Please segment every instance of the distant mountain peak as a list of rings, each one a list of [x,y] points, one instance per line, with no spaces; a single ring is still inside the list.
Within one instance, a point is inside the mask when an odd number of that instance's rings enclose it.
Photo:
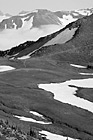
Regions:
[[[84,9],[69,11],[61,11],[53,12],[49,10],[45,9],[38,9],[30,11],[21,11],[18,15],[14,16],[8,15],[3,15],[1,11],[1,14],[4,16],[0,16],[0,32],[4,33],[0,36],[3,39],[0,39],[0,46],[1,46],[0,50],[4,49],[3,50],[11,48],[11,46],[15,46],[20,44],[24,42],[29,40],[30,41],[35,41],[39,39],[40,37],[44,37],[45,36],[53,33],[63,28],[70,23],[82,18],[85,16],[88,16],[92,14],[93,12],[93,8],[89,9],[88,7],[88,9]],[[11,39],[12,37],[12,41]]]
[[[18,14],[26,14],[30,11],[25,11],[23,10]]]

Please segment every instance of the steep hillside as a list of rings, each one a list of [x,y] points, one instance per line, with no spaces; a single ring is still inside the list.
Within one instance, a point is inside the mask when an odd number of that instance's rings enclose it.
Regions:
[[[69,28],[70,30],[74,28],[74,29],[78,29],[75,32],[75,33],[71,39],[63,43],[60,43],[60,41],[56,42],[54,40],[50,41],[49,41],[42,47],[41,48],[41,49],[32,54],[34,56],[35,54],[35,56],[47,54],[52,55],[53,59],[61,59],[65,60],[64,59],[69,61],[70,59],[74,61],[79,60],[83,61],[92,62],[93,60],[92,61],[93,55],[93,25],[92,27],[93,23],[93,15],[92,15],[88,17],[85,17],[79,20],[68,25],[65,30],[61,32],[63,32],[66,31],[69,25]],[[56,41],[59,38],[55,38]],[[62,42],[62,37],[61,40]]]
[[[93,32],[93,15],[92,15],[85,17],[76,21],[72,23],[71,23],[64,28],[59,31],[45,37],[43,37],[36,41],[30,42],[32,41],[26,42],[9,50],[3,51],[0,52],[0,55],[3,56],[7,56],[13,58],[24,59],[36,56],[50,55],[55,59],[59,58],[62,59],[70,60],[70,59],[75,61],[77,60],[90,62],[92,61],[93,53]],[[77,59],[72,59],[75,58]]]

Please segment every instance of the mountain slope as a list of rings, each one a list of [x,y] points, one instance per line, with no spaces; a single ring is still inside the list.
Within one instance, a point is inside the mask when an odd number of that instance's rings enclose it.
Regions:
[[[41,37],[48,35],[57,31],[64,27],[68,24],[74,21],[87,15],[89,16],[89,15],[93,13],[93,9],[78,10],[74,11],[67,12],[65,11],[52,12],[48,10],[42,9],[36,9],[38,10],[30,11],[23,11],[18,14],[19,15],[13,16],[8,16],[6,19],[6,16],[1,15],[0,28],[0,50],[6,50],[18,45],[25,42],[26,41],[35,41],[39,39]]]
[[[69,102],[60,101],[55,98],[56,96],[54,93],[40,88],[39,85],[44,84],[48,84],[52,83],[57,85],[61,83],[63,84],[63,89],[60,84],[59,89],[55,88],[56,92],[62,96],[62,92],[65,98],[72,100],[70,94],[70,90],[67,90],[73,88],[78,90],[71,93],[76,99],[79,105],[78,99],[83,100],[79,98],[82,97],[84,101],[93,104],[93,100],[91,100],[93,96],[93,88],[88,88],[82,87],[81,81],[79,84],[75,84],[75,80],[78,83],[78,80],[83,79],[80,81],[87,79],[92,79],[84,83],[90,82],[91,87],[93,87],[92,80],[93,82],[93,75],[82,75],[79,73],[93,73],[93,69],[87,69],[87,65],[90,63],[93,63],[93,28],[93,15],[91,15],[78,20],[68,25],[63,29],[45,37],[43,37],[36,41],[28,41],[14,48],[5,51],[1,51],[1,54],[5,57],[0,57],[0,69],[2,65],[6,66],[10,66],[14,68],[14,70],[0,72],[0,119],[8,120],[6,125],[1,124],[0,133],[6,136],[7,128],[8,126],[8,131],[11,137],[11,131],[12,131],[13,136],[17,135],[18,138],[21,139],[21,136],[31,136],[27,139],[33,139],[32,137],[33,135],[36,139],[46,139],[47,136],[43,133],[42,138],[40,138],[40,132],[45,131],[51,134],[55,134],[66,137],[64,139],[92,140],[93,140],[93,111],[86,110],[82,107],[75,105],[75,106]],[[51,122],[51,124],[47,124],[35,123],[32,120],[38,121]],[[82,68],[77,68],[72,66],[71,64],[81,64]],[[38,116],[35,114],[41,114],[43,117]],[[67,93],[66,96],[64,95],[65,89]],[[10,124],[13,124],[12,129],[11,129]],[[31,121],[26,122],[29,118]],[[64,85],[66,83],[68,83],[68,86]],[[18,118],[26,118],[24,120]],[[7,135],[7,139],[9,139],[9,135]],[[26,135],[20,135],[20,133],[24,134]],[[71,83],[68,81],[74,81]],[[78,97],[74,94],[78,94]],[[34,114],[30,112],[36,112]],[[13,126],[17,126],[17,129]],[[23,130],[24,133],[19,129]],[[85,107],[87,104],[85,103]],[[91,104],[91,108],[93,108]]]
[[[88,61],[86,62],[90,61],[91,63],[93,56],[93,15],[90,15],[90,16],[82,18],[83,19],[77,20],[78,21],[72,23],[67,26],[65,30],[69,27],[69,29],[78,28],[75,33],[73,37],[69,40],[66,42],[62,44],[61,45],[58,40],[58,43],[54,43],[53,41],[51,42],[47,42],[47,44],[45,44],[45,47],[41,47],[41,49],[37,51],[33,54],[33,56],[35,55],[39,56],[37,55],[52,54],[53,59],[60,59],[58,60],[64,59],[69,61],[70,59],[74,61],[80,60],[81,61]]]
[[[73,57],[77,59],[73,59],[74,61],[78,59],[84,61],[92,61],[93,49],[93,29],[93,15],[91,15],[86,17],[85,17],[76,21],[71,23],[64,28],[57,32],[52,34],[45,37],[43,37],[36,41],[32,42],[26,42],[16,47],[6,51],[2,51],[1,54],[2,56],[6,55],[10,56],[14,58],[23,59],[29,58],[33,56],[40,56],[48,54],[51,55],[56,55],[56,57],[54,59],[58,57],[61,59],[61,58],[66,59],[72,59]],[[69,57],[66,56],[68,55]],[[71,56],[72,54],[72,58]],[[83,58],[85,59],[82,59]]]
[[[45,37],[43,37],[37,40],[36,42],[34,41],[30,42],[32,41],[28,41],[24,43],[19,45],[20,46],[13,47],[13,48],[9,50],[3,51],[0,52],[1,56],[3,56],[7,55],[12,56],[12,55],[16,57],[16,58],[18,57],[22,57],[20,56],[31,54],[36,51],[42,47],[46,46],[51,45],[53,45],[57,43],[58,44],[62,44],[66,42],[72,38],[78,28],[78,27],[70,29],[68,24],[66,27],[52,34]],[[50,40],[50,44],[49,43]],[[52,41],[52,44],[51,43]]]

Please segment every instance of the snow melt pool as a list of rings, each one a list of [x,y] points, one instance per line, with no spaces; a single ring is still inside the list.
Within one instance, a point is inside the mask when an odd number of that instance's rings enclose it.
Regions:
[[[88,78],[90,79],[86,79],[70,80],[62,83],[58,83],[44,84],[39,84],[38,87],[45,90],[53,93],[54,95],[54,99],[55,99],[61,102],[71,104],[71,105],[79,107],[87,110],[93,113],[93,103],[89,101],[83,99],[75,96],[74,94],[76,93],[77,89],[76,87],[91,88],[93,88],[93,78]]]

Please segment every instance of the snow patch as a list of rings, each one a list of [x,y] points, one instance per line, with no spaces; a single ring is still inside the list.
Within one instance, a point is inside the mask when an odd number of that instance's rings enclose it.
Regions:
[[[24,20],[28,18],[27,17],[23,17],[25,18],[21,18],[22,22],[22,29],[24,26],[26,21]]]
[[[74,16],[78,16],[80,14],[76,13],[73,13]]]
[[[31,13],[38,13],[38,9],[31,11]]]
[[[27,56],[23,56],[16,59],[22,60],[30,58],[30,56],[29,55],[25,55]]]
[[[33,24],[33,20],[34,16],[32,16],[30,20],[26,21],[24,20],[28,18],[27,17],[22,19],[23,23],[23,27],[22,25],[23,30],[30,30],[32,28]]]
[[[49,122],[37,121],[31,118],[26,118],[28,117],[14,115],[14,117],[15,117],[23,121],[36,123],[43,124],[51,124],[53,123]]]
[[[87,68],[87,67],[79,65],[71,64],[70,65],[77,68]]]
[[[43,131],[39,131],[40,135],[44,135],[47,139],[51,140],[78,140],[76,139],[65,136],[63,136],[51,133],[47,131],[41,130]],[[68,138],[69,139],[67,139],[67,138]]]
[[[80,73],[78,74],[85,75],[93,75],[93,73]]]
[[[74,94],[76,94],[77,89],[76,87],[91,88],[93,88],[93,78],[88,78],[90,79],[86,79],[70,80],[62,83],[58,83],[44,84],[39,84],[38,87],[47,91],[54,93],[54,99],[55,99],[61,102],[71,104],[71,105],[79,107],[89,111],[93,113],[93,103],[83,99],[75,96]],[[71,87],[72,86],[74,87]]]
[[[17,29],[17,25],[13,22],[14,28],[15,29]]]
[[[1,67],[0,65],[0,72],[8,71],[16,69],[14,67],[2,65]]]
[[[5,29],[7,29],[7,24],[5,24]]]
[[[87,16],[88,14],[88,16],[92,14],[90,10],[86,10],[82,9],[80,10],[76,10],[74,11],[82,15]]]
[[[42,118],[44,119],[46,118],[42,117],[44,116],[34,111],[30,111],[30,113],[32,113],[34,115]]]
[[[58,16],[58,18],[61,22],[63,25],[64,26],[65,26],[70,23],[77,20],[77,18],[74,18],[70,15],[63,15],[63,18],[59,18]]]

